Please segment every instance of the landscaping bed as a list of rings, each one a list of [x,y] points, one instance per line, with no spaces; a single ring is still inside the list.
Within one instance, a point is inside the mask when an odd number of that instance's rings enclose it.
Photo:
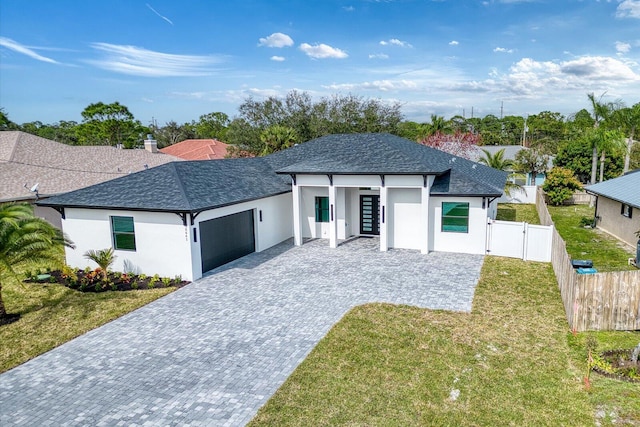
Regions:
[[[26,272],[27,278],[24,282],[31,283],[56,283],[83,292],[127,291],[131,290],[173,287],[182,287],[189,283],[178,276],[174,278],[160,277],[159,275],[149,276],[142,274],[137,274],[114,272],[109,272],[105,275],[103,271],[99,267],[93,270],[89,269],[72,269],[67,266],[62,269],[43,273],[39,271],[34,273]]]

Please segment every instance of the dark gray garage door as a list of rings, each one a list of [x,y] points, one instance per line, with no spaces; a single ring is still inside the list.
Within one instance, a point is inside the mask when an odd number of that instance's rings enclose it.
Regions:
[[[202,267],[202,271],[205,272],[224,264],[251,253],[255,251],[255,243],[253,210],[246,211],[210,220],[206,221],[200,223],[200,232]]]

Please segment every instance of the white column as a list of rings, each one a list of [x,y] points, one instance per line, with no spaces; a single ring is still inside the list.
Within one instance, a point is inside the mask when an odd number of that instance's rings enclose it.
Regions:
[[[293,214],[293,223],[294,245],[298,246],[302,246],[302,237],[301,216],[301,212],[300,187],[292,182]]]
[[[379,205],[380,213],[380,251],[388,251],[388,227],[389,211],[387,205],[387,187],[382,186],[380,189],[380,201]]]
[[[336,187],[332,184],[330,184],[329,189],[329,210],[330,208],[329,217],[329,242],[331,248],[337,248],[337,211],[336,206],[337,196]]]
[[[434,180],[434,176],[428,176],[427,179],[426,186],[423,186],[421,190],[421,224],[423,239],[423,243],[421,249],[421,253],[425,254],[429,253],[430,240],[429,239],[430,230],[432,226],[433,220],[430,216],[430,189]]]

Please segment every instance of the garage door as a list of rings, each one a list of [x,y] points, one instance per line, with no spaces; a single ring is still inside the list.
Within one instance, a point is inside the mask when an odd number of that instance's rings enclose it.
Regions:
[[[201,222],[199,226],[200,232],[202,267],[202,271],[205,272],[251,253],[255,251],[254,221],[253,210],[246,211],[210,220]]]

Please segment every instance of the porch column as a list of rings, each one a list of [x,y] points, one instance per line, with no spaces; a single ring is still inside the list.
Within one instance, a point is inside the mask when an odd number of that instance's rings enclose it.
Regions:
[[[331,183],[329,187],[329,243],[331,248],[337,248],[337,211],[336,206],[337,196],[336,187]]]
[[[380,233],[380,251],[388,251],[388,222],[389,214],[387,206],[387,187],[381,185],[380,190],[380,201],[379,205],[380,213],[380,219],[379,223]]]
[[[430,190],[434,180],[434,176],[430,175],[424,177],[424,184],[421,190],[421,216],[422,220],[421,223],[423,239],[423,243],[421,249],[421,253],[425,254],[429,254],[431,224],[433,223],[434,219],[430,217]]]
[[[296,184],[292,182],[293,208],[293,223],[294,245],[298,246],[302,246],[302,233],[300,211],[301,202],[300,197],[300,187]]]

